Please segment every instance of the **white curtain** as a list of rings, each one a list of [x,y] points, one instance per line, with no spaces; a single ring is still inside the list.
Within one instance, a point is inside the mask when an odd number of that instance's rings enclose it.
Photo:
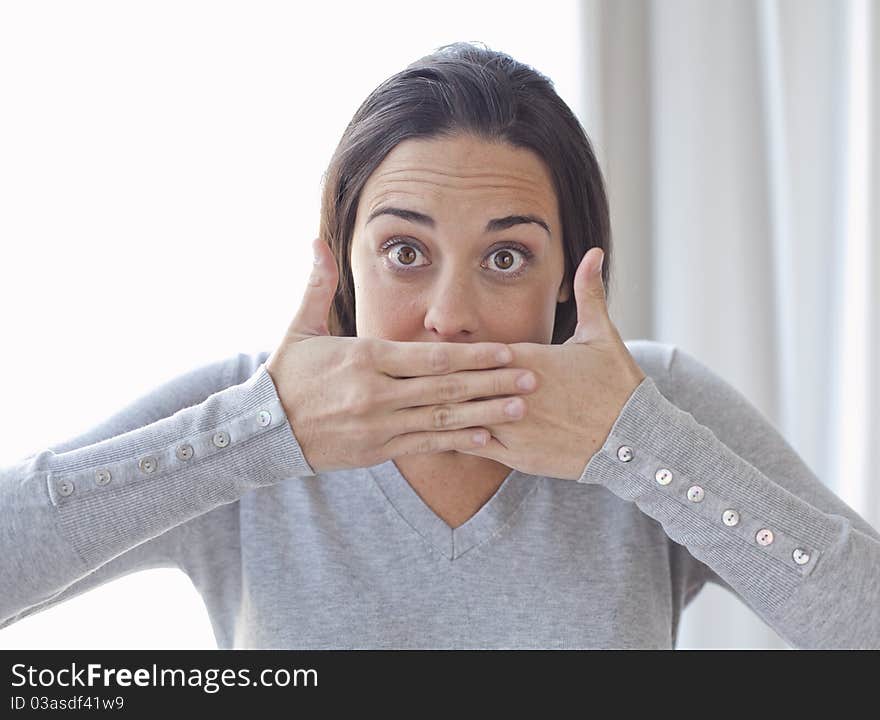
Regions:
[[[873,371],[880,360],[880,248],[878,224],[880,203],[880,5],[866,0],[588,0],[581,5],[582,57],[586,87],[581,115],[605,173],[610,195],[615,258],[609,310],[624,339],[643,337],[676,344],[698,357],[747,396],[779,429],[817,476],[872,525],[880,528],[880,492],[869,454],[880,438],[880,386]],[[791,648],[737,597],[708,584],[682,617],[678,648]]]

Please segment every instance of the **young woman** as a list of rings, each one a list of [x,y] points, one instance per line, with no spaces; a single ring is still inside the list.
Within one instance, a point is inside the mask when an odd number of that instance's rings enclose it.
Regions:
[[[300,309],[274,351],[240,355],[191,371],[147,395],[87,434],[39,452],[0,472],[0,628],[134,570],[174,566],[186,572],[204,598],[220,648],[673,648],[681,612],[708,580],[730,589],[795,648],[880,647],[880,534],[819,481],[773,426],[732,387],[678,347],[646,340],[622,341],[608,314],[606,293],[612,260],[609,212],[600,169],[581,126],[545,76],[501,53],[459,42],[419,60],[375,88],[348,125],[326,173],[314,271]]]

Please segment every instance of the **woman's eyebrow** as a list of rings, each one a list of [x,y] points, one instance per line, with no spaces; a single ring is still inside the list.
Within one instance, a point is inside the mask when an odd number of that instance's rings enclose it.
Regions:
[[[501,218],[489,219],[485,229],[486,233],[504,230],[519,224],[536,224],[543,228],[553,238],[548,223],[541,218],[531,214],[511,215]],[[374,209],[368,219],[366,225],[377,217],[386,214],[398,217],[407,221],[428,226],[433,229],[436,225],[435,220],[427,215],[416,211],[400,208],[387,206]]]

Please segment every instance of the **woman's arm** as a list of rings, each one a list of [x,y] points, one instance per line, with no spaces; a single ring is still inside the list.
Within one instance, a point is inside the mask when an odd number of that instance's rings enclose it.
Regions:
[[[180,567],[181,543],[191,520],[236,501],[247,490],[314,473],[304,458],[282,408],[273,383],[263,364],[268,353],[238,356],[191,371],[163,385],[83,435],[32,454],[0,470],[0,628],[130,572],[153,567]]]
[[[827,487],[813,473],[769,421],[736,390],[698,360],[674,347],[667,372],[656,384],[649,375],[628,400],[600,451],[591,458],[584,477],[596,478],[619,497],[634,502],[645,513],[662,524],[667,535],[705,565],[705,578],[733,591],[788,643],[797,648],[880,648],[880,534]]]

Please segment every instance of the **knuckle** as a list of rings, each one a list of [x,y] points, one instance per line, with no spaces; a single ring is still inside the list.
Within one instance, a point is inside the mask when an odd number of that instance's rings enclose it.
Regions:
[[[452,421],[452,411],[450,407],[445,405],[442,405],[433,407],[432,414],[433,427],[437,429],[442,429],[448,427]]]
[[[462,391],[462,384],[458,380],[450,378],[442,381],[439,387],[439,395],[441,400],[448,402],[453,401],[459,398]]]
[[[365,338],[358,342],[354,343],[349,353],[348,363],[357,369],[366,369],[373,366],[373,362],[375,351],[373,342],[369,339]]]
[[[451,363],[450,359],[448,349],[441,345],[437,345],[431,348],[429,355],[429,364],[432,372],[439,373],[448,372]]]
[[[374,398],[375,405],[387,408],[393,404],[396,398],[395,391],[395,385],[391,382],[381,382],[375,391]]]
[[[416,449],[418,454],[429,454],[435,452],[437,443],[434,437],[430,435],[420,437],[416,444]]]
[[[373,408],[376,402],[376,393],[369,384],[364,386],[353,389],[349,395],[347,404],[352,414],[361,417],[369,414]]]

